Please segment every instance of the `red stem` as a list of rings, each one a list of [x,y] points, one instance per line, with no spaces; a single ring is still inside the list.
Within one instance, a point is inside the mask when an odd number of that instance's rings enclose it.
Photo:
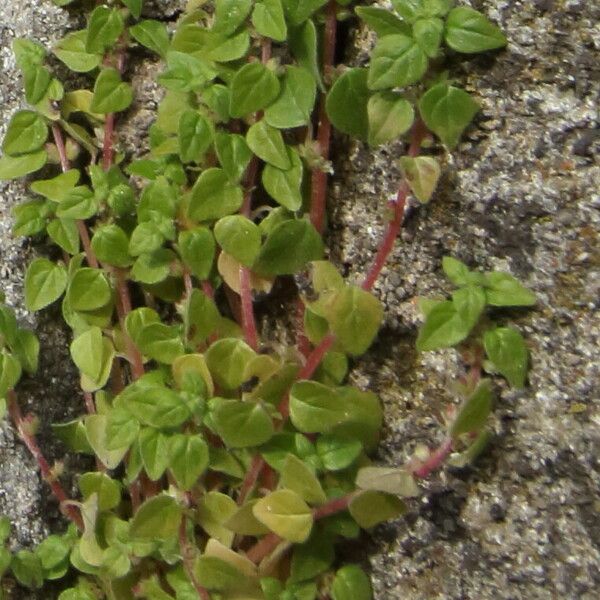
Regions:
[[[435,451],[431,453],[427,460],[415,467],[410,469],[414,476],[420,478],[426,478],[435,470],[442,466],[444,462],[451,452],[452,450],[453,441],[451,438],[447,438]]]
[[[248,496],[254,488],[262,471],[266,466],[264,459],[257,453],[253,458],[250,467],[247,472],[241,486],[238,498],[238,505],[242,505],[244,503]]]
[[[252,297],[252,293],[250,279],[250,272],[248,268],[240,265],[239,271],[242,320],[242,325],[246,342],[255,352],[258,348],[258,336],[253,308]]]
[[[392,219],[388,224],[386,231],[378,249],[375,259],[362,284],[362,288],[367,291],[371,290],[386,263],[393,248],[394,244],[402,225],[406,203],[410,190],[407,182],[403,180],[399,187],[395,201],[390,202],[388,205],[393,211],[393,215]],[[413,128],[411,143],[408,152],[409,156],[414,157],[418,155],[424,138],[427,134],[427,130],[422,120],[418,119]]]
[[[306,363],[297,375],[296,380],[301,380],[310,378],[318,367],[327,351],[331,348],[335,341],[335,336],[329,332],[313,350],[308,357]],[[289,391],[284,397],[279,405],[278,409],[285,420],[289,417]]]
[[[70,519],[77,527],[81,531],[83,531],[83,521],[79,511],[69,502],[71,502],[59,481],[53,474],[51,469],[48,463],[39,447],[35,438],[28,430],[26,421],[23,417],[14,390],[10,390],[7,394],[8,411],[21,439],[37,462],[43,478],[49,485],[53,494],[59,502],[59,507],[62,513]]]
[[[327,173],[320,169],[315,168],[312,173],[310,216],[313,225],[321,234],[324,228],[326,205]],[[323,34],[323,71],[326,76],[328,71],[334,63],[337,22],[336,17],[336,0],[330,0],[327,7],[325,26]],[[326,110],[326,93],[320,93],[319,120],[317,132],[317,143],[323,160],[327,161],[329,157],[331,130],[331,125]]]
[[[125,327],[125,318],[132,309],[132,306],[126,281],[122,271],[119,268],[114,270],[118,295],[116,305],[117,311],[121,328],[125,341],[129,361],[131,365],[133,380],[139,379],[144,373],[143,359],[141,354],[127,333]]]
[[[317,508],[312,512],[315,520],[322,519],[346,510],[348,509],[349,504],[353,497],[353,494],[347,494],[347,495],[336,498]]]
[[[209,593],[197,580],[194,571],[194,566],[195,550],[191,546],[187,538],[186,523],[187,517],[184,515],[181,520],[179,531],[179,543],[182,556],[184,569],[187,575],[195,589],[199,597],[203,600],[210,600],[211,598]]]
[[[265,557],[272,553],[283,540],[279,536],[274,533],[268,533],[246,552],[246,557],[255,564],[259,564]]]
[[[87,263],[93,268],[98,268],[99,264],[95,255],[91,247],[90,237],[86,226],[83,220],[76,220],[79,235],[86,255]],[[60,159],[62,173],[67,172],[70,168],[70,164],[67,155],[63,136],[59,126],[55,123],[53,123],[51,129]]]

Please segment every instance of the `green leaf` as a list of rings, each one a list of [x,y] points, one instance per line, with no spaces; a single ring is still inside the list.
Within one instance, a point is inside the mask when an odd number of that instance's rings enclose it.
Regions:
[[[98,309],[104,306],[110,302],[112,294],[110,285],[103,272],[97,269],[89,268],[82,268],[77,270],[71,279],[67,295],[73,309],[80,311],[90,311]]]
[[[356,485],[363,490],[373,490],[396,495],[403,497],[414,497],[419,495],[419,489],[416,484],[413,476],[408,470],[397,468],[373,467],[369,466],[360,468],[356,477]]]
[[[239,570],[224,560],[214,556],[208,556],[204,555],[197,558],[195,562],[194,572],[198,583],[208,590],[233,590],[247,587],[247,578],[242,575]]]
[[[34,105],[41,101],[46,93],[52,81],[52,77],[48,70],[40,66],[28,67],[23,71],[25,92],[26,99],[29,104]]]
[[[32,589],[38,589],[42,587],[44,578],[42,566],[40,558],[32,552],[27,550],[20,550],[12,557],[11,568],[12,572],[18,582],[25,587]]]
[[[121,500],[121,487],[118,481],[110,478],[106,473],[98,472],[88,472],[81,476],[78,483],[80,489],[84,500],[87,500],[93,493],[97,494],[98,500],[98,507],[100,511],[110,510],[117,507]]]
[[[41,232],[45,229],[48,217],[53,213],[48,202],[43,200],[30,200],[14,207],[13,212],[14,222],[12,232],[14,236],[31,236]]]
[[[253,512],[253,508],[258,500],[251,500],[246,502],[235,511],[224,523],[227,528],[237,534],[257,536],[269,533],[269,529],[257,520]]]
[[[65,423],[53,424],[51,425],[53,433],[71,450],[74,452],[93,455],[94,452],[88,440],[84,423],[80,418],[79,419]]]
[[[319,433],[329,431],[344,420],[346,407],[343,401],[334,389],[319,383],[311,381],[301,381],[294,384],[290,391],[290,417],[293,424],[296,428],[305,433]]]
[[[212,131],[210,123],[203,115],[196,111],[189,110],[182,113],[179,123],[179,145],[181,160],[184,162],[199,162],[212,143]]]
[[[493,306],[533,306],[536,302],[536,298],[534,294],[526,288],[511,275],[503,272],[493,272],[484,274],[484,284],[486,291],[487,304]]]
[[[37,194],[39,194],[54,202],[62,202],[75,187],[79,181],[81,172],[77,169],[72,169],[50,179],[34,181],[31,185],[31,190]]]
[[[202,172],[193,187],[188,211],[190,218],[196,221],[203,221],[217,219],[237,211],[243,203],[243,192],[241,187],[231,182],[227,174],[223,169],[215,168],[209,168]]]
[[[48,234],[53,241],[67,253],[73,255],[78,253],[80,249],[80,240],[77,226],[74,220],[66,219],[55,219],[48,224],[47,229]]]
[[[237,506],[235,502],[232,498],[225,494],[217,492],[209,492],[204,494],[198,504],[196,514],[196,519],[198,523],[208,534],[212,538],[217,540],[226,546],[230,546],[234,537],[234,532],[228,529],[225,524],[228,520],[237,510]]]
[[[428,128],[436,134],[449,149],[453,149],[457,145],[461,135],[479,110],[479,105],[468,93],[463,90],[444,83],[440,83],[430,88],[419,101],[419,110],[422,118]]]
[[[213,300],[204,294],[199,289],[194,289],[188,299],[184,307],[184,325],[186,338],[192,342],[200,343],[204,340],[220,326],[221,322],[221,316]]]
[[[414,22],[422,13],[423,5],[423,0],[393,0],[392,5],[395,11],[406,21],[410,23]]]
[[[169,90],[180,92],[198,91],[216,76],[216,72],[211,65],[204,60],[186,53],[174,51],[169,51],[167,57],[168,70],[158,77],[158,81]]]
[[[478,432],[485,424],[492,408],[492,401],[491,384],[489,380],[484,379],[479,384],[475,391],[465,400],[453,421],[449,430],[449,435],[456,438],[463,434],[468,434]]]
[[[261,235],[259,227],[249,219],[241,215],[234,215],[221,218],[215,225],[214,232],[216,240],[223,250],[232,256],[238,261],[244,265],[250,267],[254,261],[260,250],[261,244]]]
[[[372,53],[368,74],[368,87],[372,90],[380,90],[408,86],[417,82],[423,77],[428,67],[428,59],[426,54],[412,37],[401,34],[386,35],[378,41]]]
[[[323,464],[324,468],[329,471],[335,471],[342,470],[350,466],[358,457],[363,449],[360,440],[348,439],[331,434],[325,434],[318,438],[316,444],[316,451]]]
[[[2,145],[2,150],[8,155],[14,156],[31,153],[42,147],[46,141],[48,134],[48,127],[42,118],[36,112],[25,110],[15,112],[9,123]]]
[[[92,248],[99,261],[118,267],[123,268],[130,266],[133,260],[129,255],[128,250],[129,241],[125,232],[118,225],[110,224],[101,227],[96,230],[91,241]]]
[[[70,33],[60,40],[53,49],[53,53],[72,71],[85,73],[91,71],[100,65],[102,61],[102,55],[100,52],[96,53],[91,53],[86,50],[87,31],[83,30]]]
[[[262,0],[256,2],[252,16],[252,23],[259,34],[279,42],[285,41],[287,36],[287,27],[285,21],[281,0]]]
[[[252,0],[215,0],[215,18],[212,31],[228,35],[233,34],[246,19],[249,14],[252,7]]]
[[[100,376],[102,369],[103,341],[102,330],[98,327],[91,327],[74,339],[70,347],[70,353],[73,360],[81,372],[96,381]]]
[[[59,204],[56,213],[59,218],[79,219],[85,219],[90,218],[95,215],[99,208],[99,204],[93,193],[88,186],[77,186],[68,192],[67,196]]]
[[[282,129],[304,126],[309,122],[316,98],[316,83],[311,73],[304,68],[288,65],[282,81],[281,92],[276,100],[265,110],[264,119],[269,125]]]
[[[186,491],[192,489],[196,484],[198,479],[208,467],[209,461],[209,457],[208,446],[202,437],[198,434],[175,434],[170,438],[169,453],[169,467],[179,487]]]
[[[289,30],[288,40],[290,49],[298,64],[310,73],[319,87],[321,91],[325,91],[325,87],[322,81],[320,71],[318,56],[318,48],[316,28],[313,21],[309,19],[300,26]]]
[[[103,68],[97,78],[94,87],[94,94],[90,108],[94,112],[105,114],[119,112],[124,110],[129,107],[133,99],[133,92],[130,84],[122,81],[119,71],[113,68]]]
[[[404,502],[395,496],[381,492],[369,490],[365,490],[355,495],[349,503],[349,512],[362,529],[369,529],[379,523],[399,517],[406,512],[407,508]]]
[[[524,387],[527,374],[529,357],[527,348],[521,334],[516,330],[512,328],[495,328],[484,333],[484,347],[488,358],[492,363],[495,369],[503,375],[513,387],[520,388]]]
[[[106,428],[106,445],[108,450],[116,450],[130,446],[138,436],[140,428],[139,422],[133,418],[131,413],[124,408],[113,408],[108,414],[108,418]]]
[[[102,54],[106,50],[113,47],[119,38],[124,29],[124,22],[120,12],[116,9],[112,9],[102,6],[97,6],[90,15],[87,31],[86,44],[85,48],[87,53],[95,53]]]
[[[279,536],[293,543],[302,543],[307,540],[312,530],[313,520],[312,511],[300,496],[291,490],[277,490],[260,499],[253,507],[253,513],[258,520]]]
[[[475,285],[484,285],[486,280],[483,274],[479,272],[471,271],[469,269],[464,263],[450,256],[443,257],[442,266],[444,272],[450,281],[456,286]]]
[[[43,149],[33,153],[22,155],[18,157],[2,156],[0,159],[0,180],[7,180],[19,178],[31,173],[39,170],[46,164],[48,157],[46,150]]]
[[[128,242],[127,252],[133,256],[139,256],[146,253],[150,253],[155,251],[162,247],[165,239],[160,227],[155,222],[143,222],[135,227]]]
[[[66,536],[50,535],[39,544],[35,550],[35,553],[41,561],[45,579],[53,580],[62,578],[68,569],[69,565],[69,555],[71,550],[71,546]]]
[[[407,132],[413,124],[414,118],[414,110],[411,104],[400,95],[392,92],[381,92],[375,94],[369,98],[367,109],[369,125],[368,141],[371,146],[375,146],[389,142],[397,138]]]
[[[311,223],[304,219],[285,221],[276,226],[268,236],[262,248],[255,264],[253,270],[263,275],[272,276],[287,274],[292,274],[300,270],[308,261],[321,259],[323,251],[323,243],[320,236]]]
[[[230,88],[231,94],[229,111],[232,117],[236,118],[245,116],[267,107],[276,99],[280,91],[280,84],[275,74],[262,64],[254,62],[245,65],[238,70],[231,81]]]
[[[364,141],[368,140],[369,130],[368,105],[370,93],[367,83],[368,71],[359,67],[348,70],[338,78],[328,93],[326,101],[326,110],[330,120],[336,129]]]
[[[356,286],[346,286],[337,293],[330,310],[330,315],[328,319],[332,331],[345,351],[354,355],[363,354],[371,344],[379,329],[383,316],[383,309],[381,303],[370,293]]]
[[[468,7],[458,7],[451,10],[447,17],[445,38],[447,45],[458,52],[469,53],[477,53],[504,47],[507,43],[507,39],[498,27],[492,23],[481,13]]]
[[[297,151],[289,147],[286,147],[288,159],[291,164],[291,168],[284,170],[280,169],[269,164],[265,165],[262,174],[262,184],[269,195],[281,205],[293,211],[300,210],[303,201],[301,189],[303,177],[303,165]]]
[[[231,37],[227,37],[221,34],[215,34],[211,32],[207,37],[207,44],[205,48],[206,58],[213,61],[222,62],[228,62],[235,61],[244,57],[247,53],[250,46],[250,37],[247,31],[243,30]]]
[[[400,19],[394,14],[388,10],[374,6],[356,6],[355,12],[380,38],[389,35],[398,34],[411,35],[411,29],[409,25]]]
[[[252,153],[248,146],[244,137],[238,134],[230,134],[218,132],[215,137],[215,147],[218,159],[224,171],[232,182],[237,183],[243,175],[252,157]]]
[[[264,120],[260,120],[249,128],[246,137],[247,143],[252,152],[265,162],[283,170],[289,169],[291,166],[288,156],[283,138],[279,130],[268,125]]]
[[[127,452],[129,446],[127,445],[113,450],[109,450],[107,444],[107,416],[99,414],[90,415],[85,418],[85,427],[88,441],[98,458],[107,468],[112,469],[117,467]]]
[[[138,388],[128,396],[127,408],[140,422],[151,427],[160,428],[176,428],[191,417],[190,409],[179,394],[163,386],[153,385]]]
[[[30,330],[19,329],[16,333],[14,338],[10,343],[11,349],[25,371],[30,374],[34,374],[37,370],[40,344],[38,338]]]
[[[18,360],[10,354],[3,350],[0,354],[0,398],[4,398],[9,390],[13,389],[20,379],[21,373],[21,366]]]
[[[360,567],[356,565],[346,565],[337,571],[332,586],[331,591],[333,600],[373,600],[373,591],[368,577]]]
[[[176,259],[176,255],[169,249],[161,248],[151,253],[146,253],[139,256],[132,267],[131,274],[133,279],[140,282],[148,284],[155,284],[164,281],[168,276],[170,272],[172,262]]]
[[[215,241],[213,235],[209,229],[205,227],[198,227],[193,229],[180,232],[177,247],[183,262],[190,270],[192,274],[202,281],[209,277],[213,264],[215,252]]]
[[[17,64],[22,70],[32,66],[41,66],[46,57],[46,51],[44,47],[37,43],[27,39],[18,38],[13,40],[12,44],[12,48]]]
[[[128,29],[135,40],[145,47],[156,53],[162,58],[166,57],[169,44],[169,35],[165,24],[159,21],[153,20],[143,20]]]
[[[169,465],[169,441],[168,437],[156,429],[149,428],[145,428],[140,431],[139,439],[140,451],[144,468],[150,480],[155,481],[159,480]]]
[[[327,3],[327,0],[304,0],[300,1],[294,0],[283,0],[283,3],[286,15],[291,24],[295,25],[299,25],[308,19],[316,11]]]
[[[180,524],[182,513],[182,508],[173,497],[163,494],[153,497],[143,503],[136,513],[131,523],[131,527],[130,532],[132,540],[140,542],[150,542],[156,540],[166,540],[176,535]]]
[[[444,24],[442,20],[438,18],[427,18],[425,19],[418,19],[413,25],[413,34],[414,38],[417,43],[429,58],[434,58],[438,55],[444,29]]]
[[[291,562],[291,569],[289,581],[295,583],[314,579],[329,568],[333,562],[335,555],[332,536],[316,529],[305,543],[297,546],[294,549]]]
[[[229,448],[241,448],[258,446],[268,441],[274,433],[274,428],[272,420],[268,412],[259,404],[235,400],[213,399],[211,409],[212,420],[216,431]]]
[[[143,4],[143,0],[121,0],[122,3],[131,11],[132,15],[136,18],[140,18],[142,10]]]
[[[486,296],[484,291],[480,286],[468,285],[456,291],[452,295],[452,301],[458,315],[465,325],[470,331],[477,323],[486,303]]]
[[[423,203],[429,202],[437,186],[441,172],[439,162],[434,157],[418,157],[402,156],[399,161],[402,173],[416,198]]]
[[[281,471],[281,476],[280,483],[281,487],[289,489],[295,492],[304,499],[307,503],[319,505],[326,502],[327,497],[318,479],[312,470],[301,460],[292,454],[288,454]]]
[[[416,346],[419,351],[425,351],[454,346],[466,338],[472,328],[460,316],[456,309],[455,304],[451,301],[445,301],[434,306],[428,314],[425,323],[421,328],[417,339]]]
[[[28,310],[35,311],[42,309],[55,301],[62,295],[66,288],[67,284],[67,272],[63,265],[57,265],[46,259],[40,258],[31,262],[27,270],[25,278],[25,304]]]
[[[179,327],[175,326],[170,326],[160,323],[153,323],[144,327],[138,335],[136,339],[136,343],[143,354],[154,360],[167,364],[171,364],[176,358],[184,353],[184,347],[180,335]]]

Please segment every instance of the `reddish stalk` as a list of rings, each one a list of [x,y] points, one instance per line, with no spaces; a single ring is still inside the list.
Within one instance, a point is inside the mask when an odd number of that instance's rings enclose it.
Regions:
[[[129,336],[127,335],[125,327],[125,318],[132,309],[132,306],[127,283],[120,269],[114,269],[117,287],[117,299],[116,306],[120,324],[125,340],[128,359],[130,363],[134,380],[139,379],[144,373],[143,359],[141,354]]]
[[[213,286],[211,284],[208,280],[204,280],[201,282],[201,286],[202,290],[206,296],[213,300],[215,295]]]
[[[88,264],[93,268],[98,268],[99,266],[97,259],[92,249],[89,234],[86,226],[84,220],[77,220],[76,222],[79,234],[86,256]],[[51,127],[56,147],[59,155],[62,173],[67,172],[70,168],[70,163],[67,155],[63,136],[59,126],[54,122]]]
[[[315,167],[312,174],[310,217],[312,223],[319,233],[323,231],[325,219],[327,181],[328,173]],[[334,61],[337,23],[336,16],[336,0],[330,0],[327,7],[325,25],[323,36],[323,71],[326,75],[333,65]],[[320,94],[317,136],[317,143],[323,161],[327,161],[329,157],[331,130],[331,124],[326,112],[326,93]]]
[[[250,467],[247,472],[241,486],[238,498],[238,505],[242,505],[244,503],[248,496],[254,488],[263,469],[265,468],[266,464],[263,458],[257,453],[253,458]]]
[[[104,170],[108,170],[112,166],[114,158],[114,143],[115,121],[115,113],[108,113],[105,118],[103,143],[102,166]],[[119,50],[116,55],[116,67],[122,74],[124,67],[125,55],[123,50]]]
[[[185,288],[186,296],[189,298],[193,290],[193,284],[191,276],[189,270],[185,269],[183,273],[183,279]]]
[[[274,533],[269,533],[260,540],[246,552],[246,557],[255,564],[259,564],[265,557],[272,553],[283,540],[279,536]]]
[[[276,549],[279,544],[284,540],[274,533],[268,533],[246,552],[247,558],[256,564],[258,564]],[[354,494],[347,494],[347,495],[334,499],[314,510],[313,515],[314,521],[319,520],[346,510]]]
[[[446,459],[452,451],[453,440],[451,438],[447,438],[442,443],[426,460],[413,468],[410,469],[414,476],[420,478],[426,478],[435,470],[441,467]]]
[[[347,494],[347,495],[336,498],[317,508],[313,512],[313,516],[315,520],[323,519],[348,509],[349,504],[353,497],[353,494]]]
[[[318,367],[327,351],[331,348],[335,341],[335,336],[330,333],[325,336],[319,344],[319,345],[315,347],[308,357],[305,364],[298,374],[296,380],[301,380],[310,378]],[[289,416],[289,391],[284,397],[279,405],[278,410],[286,420]]]
[[[195,550],[188,541],[186,527],[186,523],[187,517],[184,515],[181,520],[179,531],[179,543],[183,561],[183,566],[186,573],[199,596],[203,600],[210,600],[211,598],[209,592],[197,581],[194,571],[194,566]]]
[[[52,472],[52,470],[38,445],[34,435],[28,431],[27,421],[23,416],[19,407],[16,394],[13,389],[7,392],[7,399],[8,411],[21,439],[37,462],[43,479],[47,482],[51,489],[53,494],[58,501],[61,512],[71,520],[77,527],[81,531],[83,531],[83,521],[79,512],[73,505],[57,478]]]
[[[392,251],[397,237],[402,225],[406,203],[410,190],[407,183],[404,179],[400,185],[397,194],[396,199],[387,205],[393,210],[392,220],[388,223],[386,231],[378,249],[375,259],[362,284],[362,288],[367,291],[371,290],[375,282],[378,278]],[[408,155],[414,157],[418,155],[424,138],[427,134],[427,130],[423,122],[419,119],[413,127],[411,144],[409,148]]]
[[[241,265],[239,269],[242,324],[246,343],[254,350],[258,350],[258,336],[254,314],[252,300],[252,292],[250,278],[250,272],[248,268]]]

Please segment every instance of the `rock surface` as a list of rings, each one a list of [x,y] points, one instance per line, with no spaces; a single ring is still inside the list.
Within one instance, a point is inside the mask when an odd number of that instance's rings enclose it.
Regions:
[[[510,318],[526,336],[532,355],[530,386],[523,392],[510,391],[499,382],[494,425],[496,436],[487,453],[468,471],[446,471],[433,477],[407,517],[373,531],[368,554],[377,600],[595,598],[600,582],[600,425],[597,348],[600,342],[600,251],[597,243],[600,220],[600,133],[597,110],[599,94],[600,7],[582,0],[476,0],[470,3],[499,23],[511,39],[507,52],[469,60],[455,59],[455,69],[469,90],[478,96],[484,108],[454,157],[447,157],[444,180],[432,203],[413,212],[376,291],[386,305],[386,323],[373,349],[355,364],[352,380],[379,393],[385,405],[387,430],[378,458],[385,464],[402,464],[418,443],[436,444],[442,434],[440,414],[453,401],[452,383],[462,368],[454,351],[415,355],[414,343],[419,317],[413,301],[416,296],[445,294],[448,290],[440,271],[441,257],[450,253],[473,266],[509,270],[539,295],[535,311],[514,311]],[[336,144],[336,174],[332,185],[329,242],[334,259],[357,280],[367,268],[383,226],[384,204],[399,182],[394,160],[404,151],[399,144],[375,150],[339,139]],[[0,286],[23,320],[35,325],[43,346],[41,378],[26,385],[22,400],[48,424],[82,412],[74,373],[67,358],[68,335],[57,324],[58,314],[34,318],[22,309],[23,266],[34,253],[27,243],[10,238],[10,207],[24,198],[24,185],[0,183]],[[58,528],[57,513],[25,449],[17,441],[7,422],[0,425],[0,514],[7,514],[15,524],[14,546],[34,545],[47,531]],[[82,26],[77,15],[34,0],[7,0],[0,5],[0,138],[10,115],[23,104],[21,86],[9,46],[14,37],[27,36],[49,46],[67,31]],[[159,95],[154,82],[155,64],[138,68],[135,57],[129,68],[139,95],[122,129],[125,148],[137,152]],[[346,60],[361,65],[372,40],[357,33]],[[149,9],[173,16],[183,2],[156,2]],[[41,440],[49,456],[61,457],[61,448],[52,442],[45,425]],[[50,590],[37,597],[54,598],[58,593]]]

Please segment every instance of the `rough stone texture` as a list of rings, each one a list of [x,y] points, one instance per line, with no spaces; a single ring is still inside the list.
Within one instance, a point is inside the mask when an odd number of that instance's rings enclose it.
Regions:
[[[453,402],[452,383],[462,368],[455,351],[415,355],[414,340],[419,318],[413,299],[417,296],[444,294],[449,290],[440,273],[441,257],[449,253],[477,267],[509,270],[537,292],[539,303],[534,311],[513,311],[509,319],[524,332],[533,355],[529,387],[525,392],[510,391],[499,381],[494,426],[496,437],[483,458],[470,470],[444,472],[433,478],[406,518],[376,529],[368,545],[377,599],[507,599],[595,598],[600,581],[600,466],[600,419],[597,386],[600,371],[593,354],[600,340],[598,226],[600,219],[600,134],[597,111],[599,84],[600,7],[581,0],[477,0],[470,4],[485,11],[505,29],[511,41],[508,50],[495,56],[455,60],[455,69],[470,90],[480,98],[483,109],[467,138],[448,163],[440,190],[430,205],[413,211],[376,292],[386,304],[386,323],[373,349],[354,366],[353,381],[380,394],[386,407],[386,431],[379,457],[385,464],[402,464],[418,444],[440,442],[443,407]],[[393,160],[403,152],[400,144],[374,151],[339,139],[337,145],[329,240],[334,259],[355,279],[365,272],[381,232],[385,200],[393,194],[399,178]],[[27,383],[23,401],[46,422],[64,420],[82,409],[67,357],[68,336],[51,313],[35,321],[21,308],[23,265],[33,254],[28,244],[10,238],[10,206],[24,198],[25,188],[21,183],[0,184],[0,276],[2,288],[22,319],[35,325],[43,344],[41,387]],[[14,547],[32,545],[57,526],[56,513],[29,457],[6,422],[0,426],[0,513],[8,514],[15,525]],[[10,115],[24,102],[9,43],[15,36],[29,36],[49,46],[67,30],[79,27],[81,19],[44,2],[9,0],[0,5],[0,137]],[[129,67],[139,94],[122,130],[124,148],[138,151],[159,94],[154,82],[157,65],[142,66],[134,54]],[[148,15],[173,18],[184,2],[153,2]],[[349,60],[361,65],[372,39],[357,34]],[[61,456],[43,428],[41,441],[50,456]],[[56,598],[56,592],[46,591],[39,598]]]

